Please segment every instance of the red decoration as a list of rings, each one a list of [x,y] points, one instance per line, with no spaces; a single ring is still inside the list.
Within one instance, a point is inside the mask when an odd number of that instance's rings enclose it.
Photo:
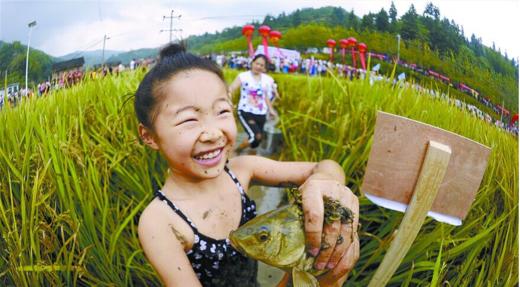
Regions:
[[[345,50],[348,46],[348,42],[349,43],[347,39],[341,39],[339,42],[341,49],[342,59],[343,65],[345,62]]]
[[[256,28],[252,25],[245,25],[242,29],[242,34],[246,37],[248,45],[249,56],[252,57],[254,53],[254,49],[253,48],[251,39],[255,29]]]
[[[361,65],[364,70],[366,70],[365,55],[366,50],[367,52],[367,45],[364,43],[360,43],[356,46],[358,47],[359,54],[360,52],[360,57]]]
[[[253,25],[245,25],[242,29],[242,34],[247,37],[247,36],[251,36],[253,34],[254,30],[255,29]]]
[[[347,38],[347,45],[351,47],[351,46],[355,46],[357,43],[357,42],[356,38],[352,37],[348,37],[350,38]]]
[[[513,116],[511,120],[511,125],[512,125],[519,120],[519,115],[518,113],[514,115]]]
[[[334,48],[336,45],[336,41],[332,39],[328,39],[326,43],[330,50],[330,61],[332,62],[333,60]]]
[[[268,50],[268,43],[267,38],[269,35],[269,31],[270,33],[271,29],[270,27],[266,25],[263,25],[259,27],[259,33],[262,37],[262,41],[264,48],[264,52],[265,56],[269,59]]]
[[[278,31],[274,30],[272,30],[271,32],[270,30],[269,37],[270,41],[275,45],[277,49],[280,56],[285,57],[279,48],[278,43],[279,41],[282,37],[282,33]]]
[[[347,38],[347,48],[350,47],[351,47],[352,61],[353,67],[356,68],[357,64],[356,58],[355,49],[357,42],[356,38],[352,37],[348,37],[350,38]]]
[[[269,38],[275,45],[279,43],[278,42],[282,37],[282,36],[281,32],[274,30],[273,30],[269,32]]]

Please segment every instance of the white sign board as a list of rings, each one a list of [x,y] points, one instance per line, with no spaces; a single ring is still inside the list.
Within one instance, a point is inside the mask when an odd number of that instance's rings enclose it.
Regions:
[[[292,60],[300,60],[300,52],[293,50],[268,46],[268,54],[270,58],[274,58],[272,57],[283,59],[281,58],[286,58]],[[256,50],[255,55],[260,54],[265,54],[263,45],[259,45]]]

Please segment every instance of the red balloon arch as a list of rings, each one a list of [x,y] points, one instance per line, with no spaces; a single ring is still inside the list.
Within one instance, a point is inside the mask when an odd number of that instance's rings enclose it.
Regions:
[[[274,30],[271,30],[269,33],[269,39],[274,45],[276,47],[279,54],[280,55],[283,57],[284,57],[283,54],[278,45],[279,41],[282,37],[282,33],[278,31]]]
[[[360,56],[361,65],[363,70],[366,70],[365,54],[367,50],[367,45],[364,43],[360,43],[357,45]]]
[[[283,55],[278,45],[279,41],[282,37],[282,33],[276,30],[272,30],[268,25],[263,25],[258,28],[258,32],[262,38],[262,42],[264,49],[264,54],[269,60],[268,38],[278,50],[278,53],[283,56]],[[252,25],[248,24],[243,26],[242,31],[242,35],[247,39],[249,55],[251,57],[253,57],[255,52],[252,43],[252,37],[256,28]]]
[[[356,68],[357,64],[356,63],[356,56],[355,49],[357,42],[356,38],[352,37],[348,37],[350,38],[347,38],[347,48],[349,47],[351,48],[351,52],[352,58],[353,67]]]
[[[326,43],[330,50],[330,60],[331,62],[333,61],[334,49],[335,45],[336,47],[336,41],[332,39],[328,39]]]
[[[338,42],[340,43],[342,59],[343,65],[345,62],[345,50],[349,45],[349,41],[346,39],[342,39]]]
[[[242,29],[242,35],[246,37],[248,45],[249,56],[252,57],[254,54],[254,52],[251,39],[255,29],[256,28],[252,25],[245,25]]]
[[[262,43],[264,47],[264,52],[265,56],[269,59],[268,50],[268,41],[267,39],[271,30],[271,28],[270,27],[266,25],[263,25],[259,27],[258,31],[262,38]]]
[[[339,40],[339,45],[341,49],[342,61],[345,64],[345,51],[347,48],[351,48],[352,62],[353,67],[356,68],[357,64],[356,54],[360,53],[359,54],[362,69],[366,70],[366,64],[365,55],[368,50],[367,44],[363,43],[358,43],[355,37],[351,37]],[[333,61],[334,48],[336,45],[336,41],[332,39],[327,39],[326,44],[330,50],[330,61]],[[357,52],[356,50],[357,47]]]

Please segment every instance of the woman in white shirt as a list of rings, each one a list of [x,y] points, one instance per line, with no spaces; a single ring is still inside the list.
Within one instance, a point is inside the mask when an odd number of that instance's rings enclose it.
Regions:
[[[238,118],[248,136],[237,148],[237,152],[239,152],[247,147],[255,148],[258,147],[263,137],[263,129],[268,112],[272,117],[277,117],[277,113],[273,108],[271,102],[271,94],[275,98],[279,96],[273,78],[265,74],[266,66],[268,62],[266,56],[262,54],[258,54],[253,58],[250,71],[240,73],[230,86],[229,91],[230,97],[240,86],[240,99],[238,105]]]

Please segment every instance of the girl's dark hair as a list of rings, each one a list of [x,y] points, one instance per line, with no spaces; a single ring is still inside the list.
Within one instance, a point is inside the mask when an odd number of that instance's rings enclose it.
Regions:
[[[184,45],[174,44],[170,44],[161,49],[159,59],[155,66],[147,73],[141,82],[135,94],[134,108],[139,122],[149,129],[153,130],[153,123],[155,119],[157,109],[164,95],[160,93],[161,89],[157,89],[161,84],[175,75],[180,72],[189,70],[198,69],[214,73],[225,83],[223,74],[219,67],[209,59],[199,57],[190,53],[186,52]]]
[[[260,58],[264,59],[264,60],[266,67],[269,63],[268,59],[267,58],[264,54],[258,54],[254,56],[251,62],[252,63],[256,61],[256,60]]]

